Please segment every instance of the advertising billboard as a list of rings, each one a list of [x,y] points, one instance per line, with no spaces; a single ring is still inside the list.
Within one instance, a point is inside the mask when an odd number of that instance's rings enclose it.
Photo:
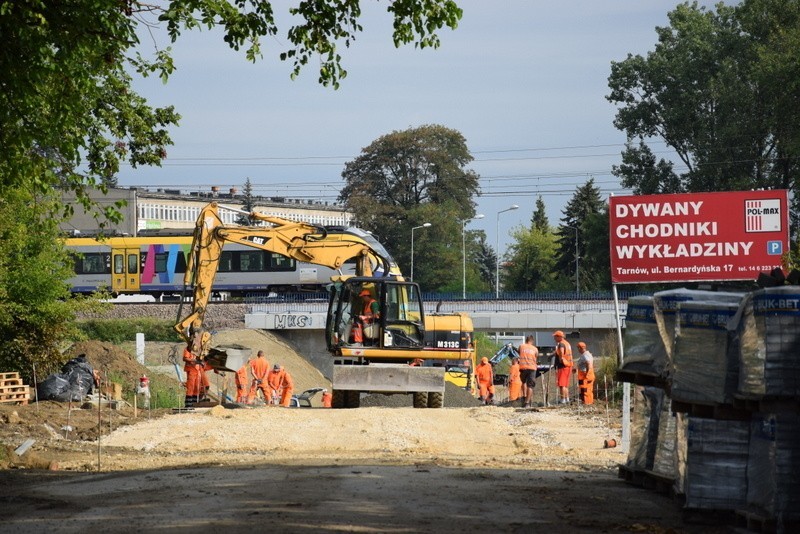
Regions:
[[[781,255],[788,250],[789,215],[787,190],[697,193],[610,197],[609,201],[610,217],[611,279],[616,284],[635,283],[710,281],[756,280],[759,274],[781,266]]]

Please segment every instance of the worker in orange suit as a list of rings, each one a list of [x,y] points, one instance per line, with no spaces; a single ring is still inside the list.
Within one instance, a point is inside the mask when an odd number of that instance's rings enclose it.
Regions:
[[[210,381],[207,372],[213,369],[211,365],[206,362],[199,368],[199,377],[200,383],[199,400],[207,400],[207,395],[210,389]]]
[[[556,344],[554,353],[555,357],[557,373],[557,385],[559,393],[559,404],[569,404],[569,381],[573,364],[573,356],[570,343],[566,340],[563,332],[559,330],[554,332],[553,337]]]
[[[252,403],[256,397],[259,390],[261,391],[264,397],[264,403],[270,403],[269,388],[267,382],[267,376],[269,372],[269,363],[264,354],[263,350],[259,350],[255,359],[250,360],[249,364],[251,373],[253,377],[248,397],[248,403]]]
[[[538,349],[534,344],[534,336],[528,334],[524,343],[519,346],[519,364],[521,383],[521,393],[524,407],[530,407],[532,402],[532,397],[536,382],[538,365],[538,357],[539,353]]]
[[[495,394],[493,369],[487,358],[483,357],[480,364],[476,367],[475,375],[478,382],[479,390],[479,399],[488,405],[493,403],[494,395]]]
[[[585,405],[593,405],[593,393],[595,377],[593,362],[593,355],[587,349],[587,345],[583,342],[578,342],[577,347],[580,356],[576,363],[577,371],[579,395],[580,402]]]
[[[267,380],[271,393],[271,398],[273,399],[273,403],[277,404],[279,399],[280,405],[289,408],[293,391],[293,381],[289,373],[278,364],[275,364],[272,370],[269,374]]]
[[[325,408],[331,408],[332,406],[332,395],[327,389],[323,389],[322,394],[322,406]]]
[[[203,386],[201,374],[204,374],[204,364],[187,346],[183,351],[184,370],[186,378],[185,387],[186,391],[185,396],[185,407],[189,408],[195,405],[201,398],[201,389]]]
[[[251,383],[249,371],[251,358],[250,358],[235,372],[235,381],[237,392],[236,403],[245,403],[245,404],[249,402],[249,391]]]
[[[520,372],[519,358],[514,357],[509,369],[508,384],[508,391],[509,401],[514,402],[518,400],[521,396],[522,384]]]

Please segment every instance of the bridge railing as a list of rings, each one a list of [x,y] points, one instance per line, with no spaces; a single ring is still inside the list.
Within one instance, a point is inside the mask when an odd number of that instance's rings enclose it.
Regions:
[[[611,292],[598,292],[577,294],[573,292],[559,293],[509,293],[500,293],[500,298],[495,298],[495,294],[469,294],[465,300],[455,293],[422,293],[426,311],[447,313],[459,311],[470,312],[499,312],[503,313],[520,312],[552,312],[573,313],[597,311],[614,311],[614,304]],[[253,313],[327,312],[328,297],[326,293],[284,293],[267,296],[251,295],[244,300],[249,304]],[[635,293],[620,293],[620,306],[624,314],[628,298]]]

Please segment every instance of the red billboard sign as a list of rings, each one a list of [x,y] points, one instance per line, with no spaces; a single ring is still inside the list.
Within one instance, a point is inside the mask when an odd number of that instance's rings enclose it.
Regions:
[[[609,202],[610,218],[611,275],[613,283],[685,282],[696,281],[755,280],[759,274],[781,266],[781,255],[788,250],[788,190],[699,193],[611,197]]]

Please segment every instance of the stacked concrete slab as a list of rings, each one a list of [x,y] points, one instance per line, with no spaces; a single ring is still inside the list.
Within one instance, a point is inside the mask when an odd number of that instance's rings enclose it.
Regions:
[[[733,325],[739,336],[739,346],[740,367],[738,385],[738,395],[744,398],[758,400],[766,397],[791,400],[800,397],[800,286],[780,286],[760,290],[749,294],[743,302],[736,319],[739,324]]]
[[[656,323],[652,296],[637,296],[629,299],[627,306],[624,342],[624,361],[620,372],[632,377],[639,376],[656,379],[665,378],[667,369],[667,356],[664,344]]]
[[[772,414],[756,414],[751,423],[749,458],[747,469],[747,508],[760,512],[766,517],[775,518],[782,523],[800,521],[800,469],[800,413],[774,413]]]
[[[688,419],[684,489],[686,507],[691,509],[736,510],[745,506],[747,493],[747,473],[750,431],[749,422],[707,419],[689,416]]]
[[[734,510],[749,517],[755,514],[764,520],[762,525],[798,525],[800,514],[800,428],[800,287],[780,286],[742,294],[680,290],[658,293],[652,299],[642,298],[633,301],[633,316],[629,314],[628,327],[634,326],[630,336],[626,330],[624,344],[626,363],[619,378],[641,385],[652,385],[647,373],[665,378],[660,393],[639,394],[649,417],[634,417],[631,435],[640,439],[627,466],[674,480],[673,492],[684,496],[686,508],[701,510]],[[630,351],[635,361],[628,368],[627,357]],[[663,410],[655,414],[657,397]],[[653,340],[654,325],[661,342]]]

